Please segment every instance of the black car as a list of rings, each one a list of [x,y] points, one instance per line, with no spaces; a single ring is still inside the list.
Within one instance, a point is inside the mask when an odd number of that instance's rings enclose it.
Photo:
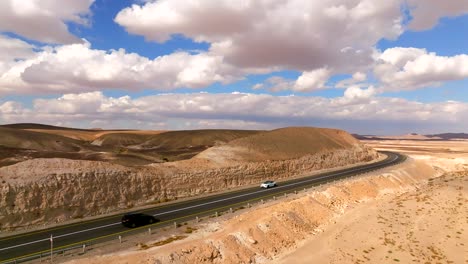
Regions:
[[[142,226],[159,222],[159,219],[155,218],[154,216],[142,213],[128,213],[123,216],[121,221],[123,226],[133,228],[138,226]]]

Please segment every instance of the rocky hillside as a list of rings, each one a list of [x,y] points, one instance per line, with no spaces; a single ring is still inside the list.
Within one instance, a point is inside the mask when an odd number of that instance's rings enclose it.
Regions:
[[[91,253],[65,263],[71,264],[100,263],[246,263],[388,263],[397,261],[382,261],[390,249],[400,256],[401,263],[409,263],[413,259],[424,259],[429,263],[434,255],[430,246],[416,246],[410,250],[406,247],[400,247],[401,243],[421,243],[407,238],[423,234],[438,234],[437,247],[444,243],[449,244],[454,248],[462,242],[453,235],[447,243],[447,232],[427,232],[434,229],[425,223],[427,219],[445,222],[451,226],[462,227],[464,220],[461,216],[464,209],[457,205],[455,197],[459,199],[463,191],[458,185],[467,185],[462,175],[458,174],[458,182],[450,182],[454,186],[450,192],[440,192],[439,186],[424,186],[426,181],[436,182],[431,179],[438,175],[429,165],[413,160],[409,160],[403,164],[359,177],[346,180],[331,185],[319,187],[275,201],[270,201],[263,205],[255,205],[253,209],[242,210],[239,214],[230,214],[224,218],[220,218],[204,221],[200,224],[193,223],[198,230],[187,238],[164,245],[160,245],[167,237],[155,236],[151,238],[138,237],[128,242],[128,247],[121,245],[110,249],[108,253]],[[430,187],[430,194],[444,197],[452,192],[452,197],[445,209],[450,212],[435,210],[422,214],[418,213],[425,207],[443,207],[437,202],[424,204],[429,197],[426,193]],[[311,241],[316,244],[303,249],[306,253],[296,259],[277,262],[277,259]],[[403,208],[402,204],[412,200],[409,195],[395,200],[402,193],[414,194],[415,191],[420,195],[413,199],[419,201],[416,208]],[[345,221],[361,225],[360,229],[351,229],[348,225],[341,229],[336,229]],[[459,254],[447,254],[452,259],[463,259]],[[401,228],[408,230],[397,235],[393,232]],[[454,178],[445,178],[438,181],[445,184]],[[336,237],[323,241],[331,233],[337,233]],[[403,209],[407,211],[403,216],[394,213]],[[373,257],[373,261],[361,261],[365,257]],[[325,255],[325,258],[315,261],[317,255]],[[447,217],[434,217],[433,214],[443,214]],[[343,233],[348,233],[348,239],[343,239]],[[432,237],[428,237],[429,245],[434,241]],[[394,218],[393,226],[387,223]],[[389,241],[389,237],[394,238],[387,244],[382,242]],[[314,257],[314,261],[303,260]],[[410,220],[408,214],[415,214]],[[349,241],[361,241],[356,244]],[[382,252],[377,257],[375,252]],[[379,234],[376,230],[385,231]],[[454,249],[460,251],[461,246]],[[378,201],[378,206],[372,203]],[[425,230],[420,227],[423,223]],[[370,237],[369,233],[376,234]],[[413,256],[408,253],[418,254]]]
[[[185,161],[161,163],[140,167],[126,167],[106,162],[60,159],[35,159],[0,168],[0,211],[4,213],[0,215],[1,228],[11,228],[43,223],[49,223],[87,216],[96,215],[136,206],[203,194],[251,184],[255,184],[269,178],[280,180],[313,172],[319,170],[370,161],[379,157],[375,151],[362,145],[344,131],[301,128],[292,128],[258,134],[232,141],[228,145],[233,148],[248,150],[248,152],[237,152],[229,154],[230,161],[222,163],[217,160],[207,159],[207,154]]]

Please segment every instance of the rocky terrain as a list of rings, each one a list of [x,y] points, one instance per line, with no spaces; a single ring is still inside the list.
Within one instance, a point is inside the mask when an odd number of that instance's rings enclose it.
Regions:
[[[254,184],[270,178],[280,180],[323,169],[332,168],[363,162],[367,162],[378,158],[377,152],[361,144],[346,132],[330,129],[308,128],[287,128],[271,131],[216,131],[172,133],[172,137],[164,133],[141,137],[133,135],[123,141],[121,133],[116,134],[120,144],[129,144],[146,148],[149,141],[164,137],[166,139],[157,141],[159,145],[176,146],[175,150],[192,147],[196,144],[211,144],[215,147],[204,145],[207,150],[201,152],[193,158],[172,162],[158,162],[143,166],[125,166],[105,161],[78,160],[59,158],[38,158],[30,159],[0,168],[0,221],[2,229],[12,229],[60,222],[132,208],[143,205],[152,204]],[[187,133],[195,134],[195,137],[188,137]],[[104,139],[100,145],[106,145]],[[180,140],[188,143],[182,144]]]
[[[434,149],[427,146],[433,142],[413,143],[411,152],[405,151],[408,145],[393,142],[392,149],[401,150],[410,156],[405,163],[350,179],[312,189],[308,191],[262,205],[257,205],[252,209],[221,220],[212,220],[194,227],[197,231],[186,238],[167,244],[161,242],[171,238],[157,236],[151,240],[140,238],[128,241],[124,249],[111,245],[107,248],[99,249],[67,264],[97,263],[413,263],[466,263],[468,237],[467,233],[468,209],[468,170],[457,165],[468,164],[468,142],[460,142],[456,145],[447,144],[445,148]],[[387,142],[381,142],[377,147],[385,150]],[[457,163],[451,161],[458,158]]]

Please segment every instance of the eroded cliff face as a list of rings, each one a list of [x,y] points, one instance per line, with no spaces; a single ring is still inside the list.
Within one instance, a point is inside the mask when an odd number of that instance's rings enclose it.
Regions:
[[[343,166],[363,162],[367,162],[378,158],[378,154],[373,149],[357,144],[351,148],[318,153],[291,160],[232,163],[225,165],[216,164],[206,161],[175,162],[136,168],[130,168],[104,162],[82,161],[59,159],[35,159],[0,168],[0,229],[9,229],[34,225],[50,224],[83,217],[97,215],[141,205],[193,196],[261,182],[266,179],[280,180],[313,172],[318,170]]]

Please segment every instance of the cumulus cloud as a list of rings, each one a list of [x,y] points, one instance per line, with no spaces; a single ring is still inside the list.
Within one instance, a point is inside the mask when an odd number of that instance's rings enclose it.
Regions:
[[[28,43],[21,40],[17,39],[10,38],[4,35],[0,34],[0,63],[3,63],[17,59],[23,59],[28,58],[33,56],[34,54],[33,50],[34,46]]]
[[[404,56],[415,56],[408,51],[398,55],[390,50],[385,52],[380,58],[374,47],[378,41],[384,38],[395,39],[405,30],[403,23],[404,17],[402,6],[407,6],[411,19],[408,28],[416,30],[423,30],[434,26],[441,17],[461,15],[467,13],[468,7],[467,1],[451,0],[442,3],[436,0],[394,0],[377,2],[372,0],[288,1],[273,0],[232,2],[228,0],[208,1],[159,0],[149,1],[126,8],[117,14],[114,20],[130,33],[144,36],[148,41],[165,42],[178,33],[199,42],[206,42],[210,44],[210,53],[222,56],[225,62],[240,68],[246,67],[266,69],[270,71],[288,69],[302,72],[301,76],[295,81],[278,77],[269,78],[265,84],[258,84],[253,88],[274,91],[292,90],[297,91],[311,91],[324,88],[329,77],[338,73],[354,74],[352,78],[339,82],[335,87],[344,88],[354,85],[361,85],[367,78],[365,72],[371,70],[376,59],[379,59],[375,72],[385,83],[385,87],[392,82],[392,73],[398,73],[400,80],[390,88],[396,90],[403,84],[402,90],[417,88],[458,77],[435,70],[436,74],[432,81],[429,75],[435,72],[428,69],[424,76],[414,76],[420,74],[415,72],[400,73],[389,65],[383,66],[381,61],[394,65],[410,59]],[[413,71],[422,65],[412,65]],[[463,58],[450,58],[450,60],[463,60]],[[428,53],[425,51],[414,51],[418,53]],[[447,72],[451,66],[445,65]],[[429,61],[441,61],[441,58]],[[385,74],[387,68],[391,71]]]
[[[124,49],[107,51],[91,49],[89,43],[57,46],[53,48],[48,46],[42,51],[35,54],[32,58],[16,61],[10,61],[10,66],[0,73],[0,93],[8,94],[14,91],[19,94],[34,93],[64,93],[90,91],[105,88],[118,88],[132,90],[147,88],[162,90],[168,90],[176,88],[196,88],[205,87],[216,82],[227,83],[241,78],[245,75],[242,71],[224,63],[222,56],[216,56],[206,53],[192,54],[185,52],[178,52],[158,57],[152,60],[134,53],[127,53]]]
[[[349,87],[345,90],[343,97],[335,98],[334,101],[344,105],[361,105],[372,102],[376,99],[373,97],[377,94],[377,90],[372,86],[371,86],[366,89],[361,88],[358,86],[354,85]]]
[[[99,92],[65,95],[58,98],[35,100],[32,108],[27,108],[18,103],[11,101],[0,104],[0,120],[4,122],[39,122],[55,124],[56,120],[68,120],[73,125],[81,122],[104,125],[135,128],[174,129],[213,127],[261,129],[295,125],[336,127],[364,133],[373,133],[381,129],[400,129],[400,133],[415,132],[410,129],[429,127],[436,128],[444,127],[444,131],[468,128],[464,120],[468,111],[468,104],[454,101],[434,103],[424,103],[397,98],[376,97],[374,88],[362,89],[356,87],[347,89],[343,97],[335,98],[287,96],[275,96],[264,94],[235,93],[227,94],[210,94],[206,93],[184,94],[164,94],[133,99],[127,96],[118,98],[108,97]]]
[[[409,24],[409,28],[415,30],[427,30],[431,28],[436,25],[440,18],[445,17],[450,17],[463,15],[468,13],[468,1],[460,0],[446,0],[442,1],[438,0],[406,0],[411,12],[412,19]]]
[[[355,72],[352,76],[351,78],[340,81],[334,86],[337,88],[346,88],[352,85],[356,85],[363,82],[367,79],[367,74],[362,72]]]
[[[5,72],[9,70],[15,63],[15,61],[32,57],[34,56],[33,46],[23,41],[17,39],[13,39],[0,34],[0,75]]]
[[[301,92],[317,90],[325,88],[325,84],[328,79],[330,78],[331,74],[331,70],[330,70],[326,68],[320,68],[322,69],[317,69],[312,71],[304,72],[302,74],[296,81],[293,88],[294,91],[299,91]]]
[[[284,78],[280,76],[274,76],[267,79],[265,83],[261,83],[257,84],[252,87],[255,90],[266,89],[272,92],[276,92],[285,91],[289,90],[299,92],[309,92],[318,90],[326,88],[325,84],[331,75],[331,71],[327,68],[322,68],[311,71],[304,72],[295,80]]]
[[[373,45],[383,38],[394,38],[402,34],[400,0],[379,1],[360,0],[305,1],[301,0],[283,1],[276,0],[258,1],[241,1],[234,2],[229,0],[209,1],[160,0],[147,2],[142,5],[134,5],[124,9],[116,16],[115,21],[132,34],[142,35],[149,40],[160,42],[168,41],[173,34],[181,34],[196,41],[211,43],[210,52],[224,56],[227,62],[239,67],[266,68],[275,67],[306,71],[327,67],[335,69],[339,72],[355,71],[358,67],[365,67],[372,62]]]
[[[380,56],[374,69],[374,73],[377,78],[382,84],[384,90],[412,90],[424,87],[432,86],[436,86],[443,82],[447,81],[460,80],[468,78],[468,55],[464,54],[449,57],[443,56],[438,56],[437,54],[428,52],[424,49],[410,48],[403,48],[397,47],[385,50]]]
[[[289,1],[275,0],[234,2],[229,0],[209,1],[194,0],[190,1],[176,0],[141,1],[118,12],[114,20],[130,32],[158,42],[168,41],[174,34],[180,34],[199,42],[209,42],[210,50],[194,53],[181,51],[151,59],[121,49],[108,51],[92,49],[90,43],[78,39],[69,33],[66,25],[68,21],[84,24],[88,22],[89,9],[94,0],[64,0],[27,1],[6,0],[0,2],[0,31],[11,31],[29,38],[52,43],[75,43],[50,47],[34,47],[24,41],[0,35],[0,94],[78,93],[103,89],[124,89],[130,91],[148,88],[163,91],[181,88],[202,88],[217,82],[228,83],[244,78],[250,74],[260,74],[290,70],[299,71],[301,75],[296,81],[275,76],[251,88],[259,90],[309,92],[326,88],[329,78],[338,73],[353,74],[352,78],[338,83],[335,87],[365,86],[366,73],[370,71],[378,59],[374,73],[387,90],[414,89],[465,76],[466,55],[446,58],[418,49],[399,51],[395,49],[390,49],[380,54],[373,46],[383,38],[397,38],[403,31],[401,6],[403,0],[376,1],[372,0]],[[466,5],[459,1],[449,0],[448,7],[436,10],[429,5],[437,1],[406,0],[413,18],[414,25],[433,24],[436,17],[461,15]],[[425,62],[442,64],[422,67]],[[422,15],[427,8],[431,15],[426,18]]]
[[[95,0],[2,0],[0,3],[0,31],[7,32],[12,32],[30,39],[48,43],[74,43],[81,42],[81,40],[69,32],[67,27],[66,22],[72,22],[86,25],[89,12],[89,8]]]

